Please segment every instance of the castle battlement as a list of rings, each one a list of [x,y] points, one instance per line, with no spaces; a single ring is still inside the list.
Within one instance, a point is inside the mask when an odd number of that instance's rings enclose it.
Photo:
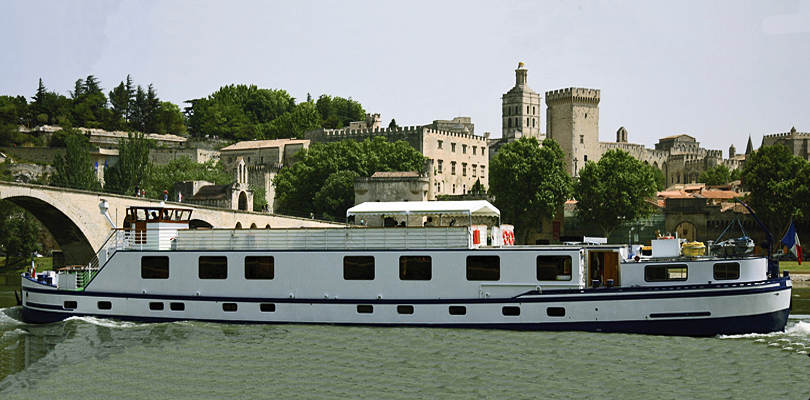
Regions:
[[[789,137],[806,138],[810,138],[810,133],[806,132],[785,132],[787,133],[782,133],[770,134],[764,135],[763,138],[784,138]]]
[[[462,132],[454,132],[431,129],[424,126],[407,126],[409,127],[363,129],[359,130],[353,129],[323,129],[323,135],[331,140],[338,138],[346,139],[353,138],[363,138],[371,136],[388,136],[395,135],[430,134],[441,135],[451,137],[456,137],[477,140],[486,143],[486,137]]]
[[[592,105],[597,105],[600,100],[600,89],[576,88],[570,88],[560,89],[546,92],[545,96],[547,105],[552,105],[567,102],[569,102]]]

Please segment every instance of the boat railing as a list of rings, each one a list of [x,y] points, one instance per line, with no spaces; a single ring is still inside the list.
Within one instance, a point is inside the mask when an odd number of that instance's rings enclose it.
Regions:
[[[184,229],[174,230],[168,234],[166,230],[159,229],[136,231],[128,229],[117,229],[111,233],[106,243],[99,252],[97,259],[102,263],[115,252],[121,250],[300,250],[403,249],[469,248],[473,245],[470,227],[462,227],[374,228],[349,227],[345,228],[284,228],[262,229]]]

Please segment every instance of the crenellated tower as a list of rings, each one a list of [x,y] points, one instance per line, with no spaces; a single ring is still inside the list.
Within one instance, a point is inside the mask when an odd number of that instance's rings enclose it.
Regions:
[[[577,175],[579,170],[589,161],[597,162],[601,157],[601,150],[599,140],[599,114],[600,90],[596,89],[576,88],[566,88],[545,93],[547,108],[547,121],[546,136],[555,140],[559,143],[565,155],[569,173],[573,176]],[[621,138],[621,133],[617,133],[617,139]]]
[[[540,95],[530,88],[527,84],[527,70],[523,62],[520,62],[516,71],[516,82],[515,86],[502,96],[502,137],[506,139],[516,139],[523,136],[537,137],[541,142],[545,137],[541,132],[541,121],[540,117],[542,104]]]

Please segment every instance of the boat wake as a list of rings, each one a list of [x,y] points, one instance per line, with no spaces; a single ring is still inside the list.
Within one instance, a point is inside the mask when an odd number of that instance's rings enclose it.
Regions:
[[[135,328],[144,326],[144,323],[140,323],[125,321],[92,317],[79,316],[67,318],[65,321],[79,321],[98,326],[102,327],[111,328]]]
[[[810,316],[791,316],[785,331],[765,334],[722,335],[717,337],[721,339],[753,339],[758,343],[766,344],[771,347],[779,348],[785,351],[791,351],[799,354],[810,355]]]
[[[17,306],[0,309],[0,326],[24,324],[22,317],[22,307],[18,306]]]

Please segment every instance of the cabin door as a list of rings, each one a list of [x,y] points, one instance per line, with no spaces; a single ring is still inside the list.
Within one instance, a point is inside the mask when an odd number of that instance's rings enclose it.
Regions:
[[[619,263],[619,257],[617,252],[609,251],[590,251],[588,255],[589,263],[589,270],[588,275],[589,277],[588,286],[592,286],[594,281],[599,281],[599,285],[606,285],[607,281],[612,279],[615,286],[619,286],[619,273],[618,269]]]
[[[146,244],[146,221],[138,221],[134,223],[135,227],[135,244]]]

